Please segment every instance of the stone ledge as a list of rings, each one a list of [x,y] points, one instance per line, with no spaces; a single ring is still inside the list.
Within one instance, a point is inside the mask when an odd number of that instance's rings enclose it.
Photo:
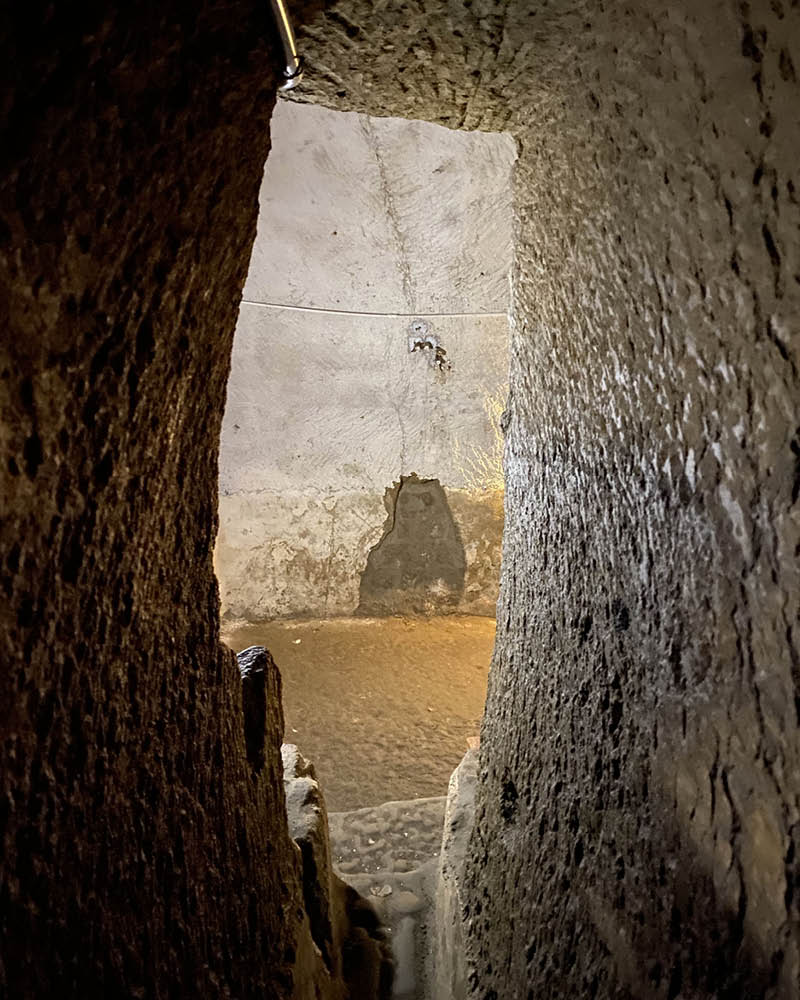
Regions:
[[[478,759],[478,749],[469,749],[451,778],[448,791],[436,894],[434,928],[431,943],[430,963],[434,997],[462,1000],[467,996],[467,964],[465,954],[463,874],[474,817]]]

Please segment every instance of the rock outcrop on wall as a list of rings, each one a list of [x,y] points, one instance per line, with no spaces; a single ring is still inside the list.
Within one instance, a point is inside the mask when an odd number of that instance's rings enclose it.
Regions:
[[[416,116],[457,127],[511,130],[518,142],[511,388],[506,451],[506,535],[496,657],[490,680],[468,888],[467,927],[475,997],[797,997],[800,993],[800,685],[798,544],[800,185],[800,12],[785,2],[560,3],[476,3],[469,6],[343,3],[309,24],[301,40],[312,68],[303,97],[362,112]]]

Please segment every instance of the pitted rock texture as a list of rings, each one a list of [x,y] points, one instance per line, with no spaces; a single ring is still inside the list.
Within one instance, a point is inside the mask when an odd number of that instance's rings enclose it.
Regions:
[[[800,738],[800,637],[798,633],[798,335],[800,221],[796,79],[782,67],[800,56],[798,8],[713,4],[700,16],[688,5],[657,16],[640,7],[597,26],[593,48],[578,55],[582,81],[566,94],[566,111],[526,140],[517,171],[518,234],[507,468],[505,574],[483,740],[481,780],[470,870],[470,933],[478,996],[719,997],[797,997],[800,993]]]
[[[798,298],[800,22],[790,0],[645,2],[343,1],[319,13],[297,6],[308,69],[305,99],[363,113],[414,116],[456,127],[512,131],[520,151],[515,182],[516,242],[503,591],[466,890],[473,993],[484,1000],[556,996],[690,998],[799,996],[798,525]],[[261,45],[266,9],[238,1],[195,5],[189,14],[167,0],[156,10],[20,4],[4,18],[0,205],[3,465],[2,737],[2,989],[13,995],[286,995],[291,992],[292,923],[299,873],[286,844],[277,757],[254,782],[245,756],[240,683],[233,656],[217,647],[217,601],[209,554],[215,519],[215,456],[233,322],[252,235],[277,53]]]
[[[218,595],[210,558],[216,523],[216,457],[235,315],[254,231],[277,63],[266,8],[251,2],[200,3],[189,9],[170,0],[148,8],[94,3],[71,9],[35,2],[4,11],[0,41],[0,392],[2,532],[0,841],[0,995],[11,997],[272,997],[341,995],[314,953],[302,912],[298,858],[288,836],[280,762],[281,706],[272,704],[263,763],[246,760],[241,678],[233,653],[218,644]]]
[[[798,384],[800,11],[787,2],[634,3],[406,3],[337,3],[300,33],[310,67],[303,98],[365,113],[419,116],[454,127],[511,130],[520,149],[515,178],[516,261],[513,279],[511,391],[506,420],[506,533],[497,648],[482,740],[476,823],[467,878],[467,930],[473,994],[485,1000],[554,996],[691,998],[800,996],[800,666],[798,604],[800,388]]]

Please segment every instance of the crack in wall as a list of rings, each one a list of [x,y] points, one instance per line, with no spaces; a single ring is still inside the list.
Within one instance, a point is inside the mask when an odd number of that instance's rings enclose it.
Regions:
[[[367,142],[374,156],[379,174],[381,193],[391,227],[393,238],[398,255],[397,266],[401,277],[403,294],[411,310],[415,307],[416,295],[412,273],[409,261],[409,256],[394,198],[388,176],[384,159],[380,149],[380,143],[371,121],[367,116],[360,116],[359,121]]]
[[[333,506],[330,511],[331,519],[329,541],[329,550],[326,571],[324,602],[325,613],[328,614],[331,583],[331,578],[333,566],[335,549],[335,537],[336,515],[338,500],[335,500]]]

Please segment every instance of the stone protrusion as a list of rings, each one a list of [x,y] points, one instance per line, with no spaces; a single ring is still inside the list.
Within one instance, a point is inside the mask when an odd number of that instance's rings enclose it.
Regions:
[[[464,868],[474,819],[478,756],[478,749],[470,749],[451,777],[446,804],[437,888],[434,929],[431,940],[431,977],[434,987],[433,996],[461,1000],[467,995],[467,964],[465,955],[464,910]]]
[[[352,997],[367,1000],[382,1000],[390,995],[393,976],[391,949],[371,903],[333,873],[327,813],[323,795],[313,765],[302,756],[296,746],[285,743],[281,748],[283,763],[289,832],[301,854],[303,898],[312,938],[332,976],[344,979]]]
[[[252,646],[236,654],[242,680],[242,695],[247,759],[255,771],[260,771],[264,765],[268,734],[280,736],[283,729],[280,674],[269,652],[262,646]]]
[[[287,814],[290,835],[300,849],[303,867],[302,878],[304,899],[313,938],[329,968],[333,961],[332,893],[334,876],[332,870],[327,815],[324,799],[312,764],[305,760],[294,745],[284,744],[281,749],[283,759]]]

